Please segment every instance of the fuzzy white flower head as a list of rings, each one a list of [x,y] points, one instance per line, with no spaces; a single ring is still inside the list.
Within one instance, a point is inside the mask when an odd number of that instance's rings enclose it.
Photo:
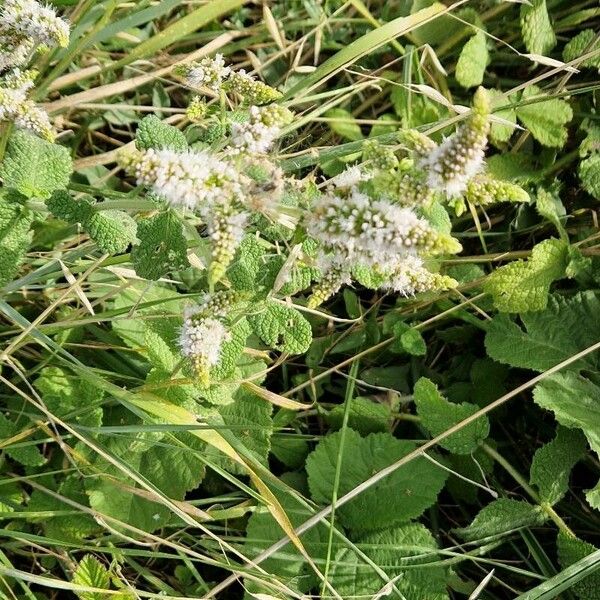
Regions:
[[[27,93],[32,85],[33,72],[23,72],[16,69],[0,80],[0,121],[12,121],[17,128],[27,130],[49,141],[54,141],[55,133],[47,113],[33,102],[27,98]]]
[[[310,235],[320,242],[321,246],[340,261],[347,260],[366,266],[371,266],[386,270],[397,261],[398,257],[430,249],[436,236],[427,221],[418,217],[411,209],[393,204],[385,200],[373,200],[356,188],[351,188],[350,193],[343,198],[331,191],[321,196],[307,216],[306,226]]]
[[[38,44],[49,46],[58,45],[64,47],[68,46],[70,32],[68,23],[57,16],[55,10],[50,7],[42,5],[34,0],[5,0],[0,10],[0,31],[7,36],[19,36],[26,39],[32,39]]]
[[[164,149],[160,150],[149,149],[143,152],[123,156],[123,160],[136,176],[138,184],[148,186],[158,195],[163,197],[174,206],[201,211],[216,202],[221,202],[226,199],[241,195],[240,174],[231,164],[203,151],[188,151],[179,153]]]
[[[219,361],[223,343],[231,340],[231,334],[222,322],[213,318],[196,319],[194,318],[197,313],[197,309],[190,309],[184,315],[184,323],[180,333],[179,341],[179,345],[184,356],[195,360],[200,359],[204,365],[213,366]]]
[[[363,170],[358,164],[345,169],[343,172],[333,177],[330,182],[335,187],[341,189],[348,189],[356,186],[361,182],[369,179],[370,175]]]
[[[35,47],[35,43],[33,39],[26,39],[4,34],[0,30],[0,71],[13,67],[22,65],[28,62],[29,58]]]
[[[232,123],[231,128],[231,145],[234,153],[259,154],[266,154],[272,147],[280,133],[281,129],[276,119],[271,118],[274,111],[267,107],[263,108],[256,106],[251,106],[249,110],[249,121],[242,123]]]
[[[451,198],[458,196],[464,192],[469,182],[483,167],[489,129],[489,100],[484,88],[479,88],[474,97],[474,103],[472,113],[453,135],[446,139],[441,145],[434,149],[420,162],[420,166],[428,171],[428,185],[434,190],[442,192]]]
[[[205,57],[198,62],[183,68],[186,81],[189,85],[195,88],[206,87],[214,91],[219,91],[222,83],[230,74],[231,70],[225,63],[222,54],[216,54],[214,58]]]

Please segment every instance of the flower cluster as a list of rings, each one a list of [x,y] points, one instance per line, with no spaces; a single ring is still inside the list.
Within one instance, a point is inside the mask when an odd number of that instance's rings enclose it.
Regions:
[[[460,247],[455,240],[434,230],[425,219],[419,217],[411,208],[399,206],[386,200],[374,200],[356,187],[352,187],[348,194],[341,195],[333,189],[319,198],[306,218],[306,225],[308,233],[321,244],[322,248],[329,254],[339,257],[339,262],[350,262],[386,271],[392,269],[400,258],[422,252],[430,254],[459,251]]]
[[[483,88],[479,88],[475,94],[472,112],[456,132],[437,147],[431,150],[422,160],[420,166],[428,172],[428,185],[433,189],[445,194],[450,198],[462,194],[465,190],[469,181],[483,168],[485,152],[490,124],[489,119],[490,108],[488,94]]]
[[[281,98],[282,94],[270,86],[258,80],[244,70],[234,71],[226,65],[221,54],[217,54],[214,58],[206,57],[199,61],[179,66],[175,72],[182,77],[187,85],[196,89],[207,88],[214,92],[222,92],[235,94],[241,97],[246,104],[253,105],[269,104]]]
[[[223,322],[215,317],[204,317],[202,307],[185,310],[184,320],[179,339],[179,345],[184,356],[190,359],[201,383],[208,386],[210,369],[218,363],[221,356],[221,351],[224,343],[231,340],[231,334]]]
[[[33,51],[38,47],[67,46],[69,41],[69,24],[57,16],[55,11],[51,7],[44,6],[34,0],[4,0],[0,10],[0,70],[23,65],[27,63]]]
[[[218,203],[241,194],[241,175],[234,165],[206,151],[175,152],[167,149],[159,150],[150,149],[143,151],[124,151],[120,158],[121,164],[133,173],[139,185],[146,185],[156,194],[162,197],[173,206],[203,213],[211,208],[213,204]]]
[[[49,141],[54,141],[56,135],[47,113],[26,97],[32,86],[37,73],[33,71],[22,71],[17,68],[0,78],[0,121],[12,121],[18,128],[27,130]]]
[[[181,66],[176,69],[176,73],[183,76],[187,84],[196,89],[205,87],[215,92],[220,91],[223,81],[230,75],[231,69],[225,63],[222,54],[216,54],[214,58],[206,57],[197,62]]]
[[[382,287],[406,297],[412,296],[418,293],[435,290],[437,291],[449,289],[456,287],[457,282],[450,277],[433,272],[427,269],[424,264],[423,259],[417,256],[407,256],[395,267]]]
[[[277,105],[270,105],[265,107],[251,106],[249,110],[249,120],[242,123],[231,123],[231,145],[235,153],[260,154],[265,154],[270,150],[281,131],[281,127],[291,122],[293,115],[288,109]]]

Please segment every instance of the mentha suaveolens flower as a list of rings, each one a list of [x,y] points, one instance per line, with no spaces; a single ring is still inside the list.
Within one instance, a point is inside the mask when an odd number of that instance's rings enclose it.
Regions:
[[[338,194],[334,189],[321,196],[307,214],[306,225],[308,233],[319,242],[324,251],[334,256],[340,263],[347,261],[385,271],[393,267],[401,256],[420,253],[433,254],[458,251],[461,247],[455,240],[434,230],[425,219],[421,218],[410,208],[402,207],[385,200],[374,200],[354,187],[346,194]]]
[[[457,286],[457,282],[451,277],[429,271],[424,265],[423,260],[419,257],[409,255],[398,261],[398,263],[390,272],[382,288],[396,292],[406,297],[412,296],[419,293],[430,291],[441,291],[453,288]]]
[[[220,91],[223,81],[231,74],[231,69],[226,65],[222,55],[217,53],[214,58],[207,57],[203,58],[199,61],[180,66],[176,69],[176,73],[182,76],[187,84],[196,89],[204,87],[216,92]]]
[[[35,71],[22,71],[15,69],[0,79],[0,121],[12,121],[17,128],[29,131],[49,141],[54,141],[56,135],[47,113],[26,97],[33,85],[33,81],[36,75]]]
[[[156,194],[164,198],[169,204],[201,213],[210,208],[214,202],[241,195],[241,176],[234,165],[217,157],[213,154],[203,151],[176,152],[166,149],[159,150],[149,149],[144,151],[128,151],[123,153],[120,158],[121,163],[135,176],[138,184],[148,186]]]
[[[204,385],[208,385],[210,368],[216,365],[219,361],[223,344],[231,339],[231,334],[223,322],[217,318],[201,316],[197,308],[186,310],[182,327],[179,338],[179,346],[184,356],[189,358],[200,380]]]
[[[32,0],[5,0],[0,7],[0,69],[4,69],[25,64],[36,47],[68,46],[69,41],[69,26],[67,22],[57,16],[55,10]]]
[[[428,172],[428,184],[434,190],[445,193],[449,198],[461,195],[465,190],[469,181],[483,168],[485,152],[490,124],[489,120],[490,108],[489,99],[486,90],[480,87],[474,95],[473,107],[471,114],[459,127],[455,133],[426,155],[421,161],[419,166]]]
[[[265,107],[253,106],[249,107],[249,121],[239,123],[234,121],[231,125],[231,146],[234,153],[259,154],[266,154],[272,147],[281,132],[281,128],[292,121],[294,115],[287,109],[277,105],[270,105]]]

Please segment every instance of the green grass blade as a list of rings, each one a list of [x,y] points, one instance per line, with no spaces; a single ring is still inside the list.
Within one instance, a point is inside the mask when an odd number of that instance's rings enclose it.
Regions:
[[[285,100],[307,93],[322,84],[342,69],[355,61],[394,39],[409,32],[419,26],[425,24],[446,11],[438,3],[429,7],[421,10],[409,16],[396,18],[377,29],[371,31],[353,42],[328,59],[313,72],[285,93],[284,100]]]
[[[516,600],[549,600],[555,598],[561,593],[570,588],[588,576],[600,569],[600,550],[597,550],[559,573],[555,576],[525,593],[519,596]]]

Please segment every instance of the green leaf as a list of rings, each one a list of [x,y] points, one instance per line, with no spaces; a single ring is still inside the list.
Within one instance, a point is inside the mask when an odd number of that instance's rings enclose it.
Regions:
[[[312,340],[312,330],[309,322],[296,309],[273,302],[267,302],[261,310],[256,314],[248,317],[251,327],[261,340],[271,348],[292,354],[301,354],[307,351]]]
[[[78,585],[93,588],[104,589],[108,590],[110,587],[110,581],[108,572],[104,566],[93,556],[88,554],[80,561],[73,575],[72,582]],[[77,596],[82,600],[106,600],[109,596],[101,592],[77,592]]]
[[[572,468],[582,457],[586,448],[586,443],[585,439],[578,430],[570,430],[559,426],[555,438],[537,450],[534,455],[530,470],[530,484],[536,486],[542,502],[546,502],[553,505],[560,501],[568,491],[569,478]]]
[[[467,88],[482,85],[484,75],[489,59],[489,55],[487,47],[486,34],[479,29],[465,44],[462,49],[456,65],[455,77],[457,81],[462,87]]]
[[[502,312],[522,312],[543,310],[547,304],[550,285],[556,280],[564,276],[568,261],[568,244],[563,240],[549,239],[541,242],[533,248],[531,257],[525,261],[519,260],[499,268],[489,275],[484,284],[484,290],[492,295],[496,308]]]
[[[586,378],[574,373],[555,373],[541,382],[534,389],[534,401],[541,407],[553,412],[556,419],[561,425],[570,428],[580,428],[583,432],[593,450],[600,456],[600,429],[598,425],[600,421],[600,389]],[[592,490],[591,501],[595,503],[597,494]]]
[[[90,236],[94,241],[103,253],[112,254],[122,254],[136,239],[136,232],[137,226],[135,221],[127,213],[120,211],[101,211],[93,213],[89,219],[84,225]]]
[[[257,287],[257,279],[260,273],[265,267],[265,250],[256,237],[252,235],[248,235],[242,241],[238,249],[233,262],[227,272],[228,278],[235,290],[240,291],[255,291]]]
[[[532,134],[535,139],[545,146],[561,148],[566,142],[568,133],[566,125],[573,118],[573,112],[569,104],[562,99],[552,98],[542,92],[536,85],[526,87],[522,95],[522,100],[526,101],[536,98],[535,102],[518,106],[516,110],[518,118],[522,123]]]
[[[337,509],[340,521],[344,526],[357,531],[371,530],[405,522],[418,517],[435,502],[447,476],[446,472],[423,457],[418,457],[363,492],[359,496]],[[364,437],[348,428],[342,458],[341,473],[338,497],[350,491],[377,472],[395,462],[417,448],[413,441],[396,439],[390,433],[374,433]],[[306,466],[311,494],[314,501],[323,504],[331,502],[340,442],[341,432],[336,432],[323,439],[307,459]]]
[[[30,229],[34,217],[33,212],[20,203],[13,193],[0,194],[0,287],[13,280],[17,274],[32,240],[33,235]]]
[[[88,382],[73,376],[69,376],[65,370],[57,367],[47,367],[41,370],[40,375],[34,383],[34,387],[38,390],[47,409],[54,415],[72,424],[90,427],[99,427],[102,422],[103,411],[101,404],[104,395],[102,390],[93,386]]]
[[[493,110],[493,115],[515,124],[515,128],[507,124],[495,122],[491,122],[490,133],[490,139],[496,144],[507,142],[511,137],[515,129],[517,118],[515,108],[508,108],[501,110]],[[492,89],[488,91],[492,106],[504,106],[512,102],[513,97],[505,98],[500,90]]]
[[[183,500],[186,492],[195,489],[203,478],[204,472],[204,463],[198,455],[204,455],[205,445],[189,434],[138,433],[127,437],[105,437],[101,439],[104,450],[113,456],[128,471],[139,474],[171,500]],[[96,475],[85,479],[85,484],[91,507],[99,512],[115,518],[146,531],[153,531],[165,525],[172,514],[170,509],[164,505],[159,498],[153,501],[128,490],[128,488],[141,488],[139,484],[121,470],[98,454],[90,453],[89,459],[92,464],[92,473]],[[104,475],[98,477],[98,472]]]
[[[39,490],[34,490],[28,503],[27,510],[33,512],[57,512],[56,516],[30,517],[31,521],[40,523],[46,536],[52,539],[74,543],[81,543],[81,540],[97,532],[100,527],[91,515],[73,508],[64,502]],[[82,483],[78,476],[67,476],[57,490],[60,496],[87,507],[89,503]],[[72,514],[64,514],[64,511],[72,511]]]
[[[557,545],[559,561],[563,568],[569,567],[593,553],[598,551],[598,548],[591,544],[576,538],[569,537],[560,531],[557,538]],[[600,600],[600,572],[595,572],[575,583],[572,587],[574,592],[580,600]]]
[[[46,460],[39,450],[36,445],[24,445],[19,447],[5,446],[1,450],[14,460],[19,463],[26,466],[37,467],[46,463]],[[20,432],[17,426],[11,421],[0,411],[0,440],[7,440]],[[18,443],[21,444],[31,440],[29,438]]]
[[[501,534],[519,528],[540,525],[546,520],[546,516],[540,507],[524,501],[502,498],[493,501],[482,509],[468,527],[455,530],[459,535],[467,541],[471,541]]]
[[[551,297],[544,311],[522,314],[521,319],[524,329],[504,315],[497,316],[489,323],[485,344],[488,355],[497,361],[516,367],[544,371],[581,351],[600,340],[600,323],[596,316],[600,313],[600,301],[597,295],[592,292],[582,292],[570,298]],[[569,370],[579,370],[584,368],[598,370],[600,358],[595,352],[568,366]]]
[[[424,356],[427,351],[427,346],[419,330],[403,322],[399,322],[394,325],[393,329],[394,337],[396,338],[390,349],[397,352],[405,352],[411,355],[418,356]]]
[[[391,411],[389,406],[372,400],[366,397],[360,397],[351,398],[348,417],[348,426],[362,435],[367,435],[372,433],[389,431],[391,420]],[[333,430],[340,429],[343,421],[344,405],[338,405],[329,412],[326,417],[328,423]]]
[[[131,253],[131,260],[138,276],[152,280],[157,280],[171,272],[186,268],[189,264],[187,257],[187,245],[183,232],[183,227],[179,218],[171,211],[167,211],[140,221],[137,226],[137,237],[140,243],[133,246]]]
[[[410,523],[367,534],[356,541],[356,546],[370,559],[383,570],[389,579],[395,581],[395,586],[404,597],[413,600],[444,600],[449,597],[446,591],[446,569],[440,564],[437,552],[438,546],[431,532],[420,523]],[[345,547],[336,554],[332,570],[332,585],[343,598],[367,598],[376,597],[385,586],[385,582],[380,575],[353,550]]]
[[[219,408],[220,419],[215,420],[219,428],[223,427],[230,430],[243,446],[252,453],[258,462],[267,467],[267,458],[271,447],[270,442],[273,431],[273,422],[271,416],[272,404],[257,396],[242,389],[236,395],[235,401]],[[208,454],[212,462],[233,473],[242,475],[247,473],[238,463],[226,458],[221,452],[208,448]]]
[[[73,198],[69,192],[65,190],[56,190],[46,201],[47,207],[54,216],[71,224],[87,223],[93,213],[91,198],[90,196],[84,196],[77,199]]]
[[[430,433],[434,437],[444,432],[452,426],[479,411],[479,406],[468,403],[455,404],[445,399],[439,392],[436,385],[427,378],[422,378],[417,381],[414,390],[414,399],[418,414],[423,425]],[[440,442],[442,447],[456,454],[470,454],[477,448],[482,441],[488,437],[490,425],[487,416],[483,416]]]
[[[276,574],[278,578],[282,578],[288,585],[301,591],[308,591],[314,581],[314,577],[306,562],[294,545],[288,543],[260,565],[269,573]],[[285,534],[266,507],[252,513],[248,521],[244,546],[244,555],[251,557],[255,557],[262,551],[281,539]],[[299,500],[293,495],[292,491],[285,493],[277,488],[273,492],[279,501],[293,526],[298,527],[314,514]],[[325,525],[319,524],[302,535],[302,544],[313,560],[324,559],[327,552],[328,531]],[[272,588],[261,588],[258,583],[248,579],[245,583],[249,591],[256,592],[263,591],[273,594]]]
[[[6,187],[15,189],[28,198],[47,198],[56,190],[65,188],[68,184],[73,168],[72,160],[67,149],[59,145],[48,142],[34,135],[17,130],[11,136],[8,143],[4,159],[0,165],[0,175]]]
[[[568,237],[561,219],[566,216],[566,211],[559,197],[547,191],[540,187],[537,191],[536,202],[536,207],[540,215],[550,221],[556,228],[562,239],[568,240]]]
[[[351,112],[341,108],[334,108],[327,111],[324,115],[329,120],[328,123],[332,130],[344,139],[350,141],[357,141],[362,139],[363,135],[360,127]]]
[[[566,62],[571,62],[583,55],[594,50],[598,50],[598,43],[594,43],[596,39],[596,32],[592,29],[585,29],[579,33],[566,44],[563,50],[563,60]],[[600,70],[600,53],[575,64],[579,68],[584,67],[598,69]]]
[[[247,339],[251,332],[251,328],[248,319],[242,318],[233,325],[230,329],[231,339],[223,343],[221,348],[220,357],[218,363],[211,368],[210,377],[213,382],[224,380],[230,378],[234,373],[239,360],[244,350]]]
[[[592,196],[596,199],[600,201],[600,153],[595,153],[580,162],[578,171],[579,177],[582,183],[582,187]]]
[[[177,152],[186,152],[188,145],[185,136],[179,129],[163,122],[154,115],[149,115],[140,121],[136,134],[136,145],[138,149],[143,150],[151,149],[161,150],[165,149]]]
[[[523,40],[529,53],[542,55],[546,55],[553,49],[556,44],[556,37],[551,23],[546,4],[546,0],[531,0],[530,4],[522,4],[521,7],[520,17]]]

